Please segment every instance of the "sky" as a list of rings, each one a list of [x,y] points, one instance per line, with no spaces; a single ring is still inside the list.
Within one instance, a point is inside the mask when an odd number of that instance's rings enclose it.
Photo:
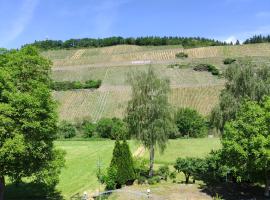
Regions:
[[[72,38],[100,38],[114,36],[130,37],[145,36],[197,36],[211,38],[226,41],[233,41],[237,39],[241,41],[256,34],[261,34],[265,35],[270,34],[270,0],[0,0],[0,47],[11,48],[18,48],[24,44],[46,39],[65,40]]]

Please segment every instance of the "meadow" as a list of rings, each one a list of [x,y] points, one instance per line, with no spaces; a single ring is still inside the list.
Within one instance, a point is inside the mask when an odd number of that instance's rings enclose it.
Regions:
[[[96,176],[98,160],[100,159],[102,168],[106,169],[109,165],[112,156],[112,152],[114,144],[114,141],[110,140],[100,141],[55,141],[56,147],[66,151],[66,167],[62,171],[60,177],[60,182],[57,187],[63,196],[67,199],[78,193],[82,194],[83,191],[87,191],[91,193],[95,192],[98,188],[98,182]],[[167,148],[163,155],[157,152],[156,159],[157,164],[167,163],[172,164],[178,156],[183,157],[189,156],[196,157],[203,157],[213,149],[217,149],[221,146],[218,138],[203,138],[201,139],[184,139],[170,140]],[[128,142],[131,150],[134,153],[140,144],[132,140]],[[146,151],[143,157],[148,159],[148,152]]]

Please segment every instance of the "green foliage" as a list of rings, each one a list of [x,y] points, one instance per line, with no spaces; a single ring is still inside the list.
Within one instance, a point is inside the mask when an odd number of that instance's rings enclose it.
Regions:
[[[168,65],[168,68],[172,68],[185,69],[190,67],[190,64],[184,64],[174,63],[176,64],[172,64]]]
[[[117,186],[120,186],[125,184],[129,182],[130,181],[134,181],[135,179],[135,172],[134,168],[133,159],[128,145],[126,141],[123,141],[122,144],[118,141],[120,140],[116,140],[115,145],[113,152],[113,157],[111,161],[110,167],[112,167],[116,169],[116,175],[115,182]]]
[[[208,64],[199,64],[195,66],[194,65],[193,70],[198,71],[207,71],[211,73],[213,75],[220,75],[219,71],[214,65]]]
[[[58,91],[63,91],[77,89],[84,89],[99,88],[102,82],[100,81],[102,80],[89,80],[83,83],[79,81],[72,81],[54,82],[52,84],[52,89]]]
[[[245,41],[244,40],[244,44],[248,44],[261,43],[269,43],[270,41],[270,35],[263,36],[261,35],[256,35],[250,38]]]
[[[76,127],[71,123],[66,121],[62,121],[58,126],[58,138],[62,139],[65,138],[65,139],[74,137],[75,135],[76,137]]]
[[[188,54],[183,52],[178,52],[180,53],[176,53],[175,56],[177,58],[188,58]]]
[[[270,154],[269,150],[270,140],[269,133],[270,135],[270,98],[266,97],[260,104],[254,101],[248,101],[242,104],[239,110],[236,115],[235,119],[231,121],[226,123],[222,140],[222,155],[227,165],[235,169],[238,181],[249,181],[256,182],[258,181],[265,182],[267,186],[270,172]]]
[[[110,138],[111,136],[112,128],[113,124],[112,119],[108,118],[103,118],[99,120],[97,124],[96,130],[98,135],[103,138]]]
[[[105,177],[104,178],[104,182],[106,186],[106,190],[112,190],[116,189],[117,183],[116,181],[117,177],[117,170],[116,168],[111,166],[111,168],[110,166],[107,170],[107,173]]]
[[[175,117],[175,122],[179,132],[180,132],[181,136],[194,137],[202,137],[206,135],[207,134],[207,130],[206,121],[203,116],[202,116],[195,110],[188,108],[181,108],[176,112]]]
[[[87,121],[82,124],[83,134],[85,137],[89,138],[95,135],[96,131],[96,124],[95,124],[91,122]]]
[[[225,89],[223,89],[219,98],[219,104],[213,110],[211,114],[210,121],[212,125],[213,125],[223,133],[225,122],[235,119],[236,114],[239,108],[242,103],[246,98],[254,101],[261,102],[264,95],[270,95],[270,66],[254,66],[254,64],[247,60],[243,61],[236,62],[228,67],[226,71],[225,76],[226,80]]]
[[[35,41],[34,43],[25,45],[26,46],[34,46],[42,50],[57,49],[83,48],[92,47],[98,47],[111,46],[125,44],[131,45],[148,46],[172,45],[181,45],[185,48],[197,47],[206,46],[211,46],[226,45],[226,43],[210,39],[203,38],[197,37],[155,37],[151,36],[149,37],[126,38],[118,37],[113,37],[98,39],[89,38],[77,39],[71,39],[64,41],[59,40],[55,40]]]
[[[188,158],[177,158],[175,165],[174,163],[174,168],[179,172],[183,172],[185,176],[186,180],[185,183],[188,184],[190,176],[193,176],[193,180],[195,181],[195,177],[203,170],[201,170],[203,167],[204,162],[202,159],[198,158],[186,157]]]
[[[164,180],[167,181],[168,176],[170,175],[170,171],[168,165],[164,165],[164,166],[159,167],[157,174]]]
[[[40,56],[36,49],[28,47],[17,51],[9,51],[0,55],[0,123],[1,134],[0,135],[0,163],[1,173],[0,178],[2,181],[6,175],[13,181],[18,182],[24,177],[31,177],[31,180],[36,180],[53,186],[57,183],[60,170],[64,162],[62,152],[54,149],[53,143],[57,135],[57,124],[56,105],[52,97],[50,87],[51,81],[50,77],[51,63],[50,61]]]
[[[141,141],[144,146],[150,150],[150,171],[149,173],[151,177],[153,173],[154,151],[154,147],[158,146],[162,152],[165,149],[168,138],[172,128],[172,119],[170,110],[170,106],[168,101],[169,85],[169,81],[161,79],[156,75],[151,67],[150,67],[147,72],[139,72],[132,74],[129,78],[130,83],[132,87],[132,99],[128,103],[126,121],[128,125],[130,134],[140,141]]]
[[[223,60],[223,63],[226,65],[228,65],[233,63],[237,60],[233,58],[227,58]]]

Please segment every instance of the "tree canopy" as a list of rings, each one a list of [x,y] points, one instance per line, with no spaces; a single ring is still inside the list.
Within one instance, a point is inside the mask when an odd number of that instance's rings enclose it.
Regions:
[[[225,73],[226,82],[225,87],[221,92],[219,99],[219,103],[213,110],[211,114],[211,123],[223,133],[224,126],[226,122],[235,118],[238,109],[245,99],[253,100],[259,102],[261,102],[264,96],[270,94],[270,66],[257,66],[249,60],[235,62],[228,67]]]
[[[152,36],[148,37],[139,37],[135,38],[131,37],[127,38],[119,37],[97,38],[99,39],[90,38],[74,39],[70,39],[65,41],[59,40],[51,40],[35,41],[34,43],[24,45],[27,46],[32,45],[42,50],[63,49],[77,48],[98,47],[112,46],[116,45],[125,44],[130,45],[149,46],[172,45],[180,45],[186,48],[191,47],[212,46],[225,45],[227,43],[215,40],[199,37],[163,37]]]
[[[270,172],[270,153],[269,149],[270,143],[270,97],[266,97],[260,104],[255,101],[248,101],[244,103],[240,108],[237,114],[235,119],[231,121],[226,123],[223,136],[221,140],[223,148],[222,149],[222,156],[227,165],[235,169],[238,181],[264,182],[266,186],[266,195],[269,196],[269,188],[270,182],[269,178]]]
[[[168,138],[172,128],[174,126],[170,110],[170,106],[168,101],[169,87],[169,81],[165,79],[161,79],[154,73],[153,68],[150,67],[147,71],[140,71],[132,74],[129,78],[130,83],[132,87],[132,98],[128,103],[126,120],[128,125],[130,134],[140,141],[146,148],[150,150],[150,170],[149,175],[152,176],[153,174],[154,151],[155,145],[159,147],[162,152],[165,149]]]
[[[17,182],[24,177],[32,177],[34,180],[55,186],[58,180],[59,169],[63,164],[63,153],[54,148],[53,142],[56,138],[57,132],[57,122],[56,105],[52,97],[50,87],[51,80],[50,78],[51,62],[45,58],[41,57],[35,49],[31,47],[27,47],[17,51],[10,51],[4,54],[0,55],[0,144],[0,175],[2,186],[5,176]],[[3,187],[0,186],[1,197],[3,198]]]

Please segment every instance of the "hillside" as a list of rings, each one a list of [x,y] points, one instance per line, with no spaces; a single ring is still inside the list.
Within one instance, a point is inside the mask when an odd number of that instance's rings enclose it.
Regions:
[[[96,121],[102,117],[122,117],[128,100],[130,97],[130,89],[126,82],[127,73],[133,70],[146,70],[150,64],[151,64],[160,76],[169,78],[172,90],[170,97],[171,104],[176,107],[182,107],[189,106],[195,108],[204,115],[208,114],[218,101],[218,96],[224,85],[224,80],[207,72],[197,72],[191,69],[193,65],[201,63],[207,63],[215,65],[222,72],[226,67],[223,63],[223,59],[229,57],[238,58],[249,57],[253,62],[260,63],[268,63],[270,60],[270,44],[251,44],[247,45],[206,47],[190,49],[184,49],[178,46],[146,46],[122,45],[107,47],[70,50],[54,50],[43,52],[43,55],[49,58],[53,61],[52,75],[54,80],[60,81],[69,80],[75,80],[102,79],[102,86],[97,90],[86,90],[60,91],[54,92],[54,96],[59,103],[59,110],[60,118],[72,121],[87,118]],[[182,69],[176,68],[169,68],[168,65],[176,63],[185,64],[191,67],[186,67]],[[184,52],[188,54],[188,58],[182,59],[175,59],[175,53]]]

